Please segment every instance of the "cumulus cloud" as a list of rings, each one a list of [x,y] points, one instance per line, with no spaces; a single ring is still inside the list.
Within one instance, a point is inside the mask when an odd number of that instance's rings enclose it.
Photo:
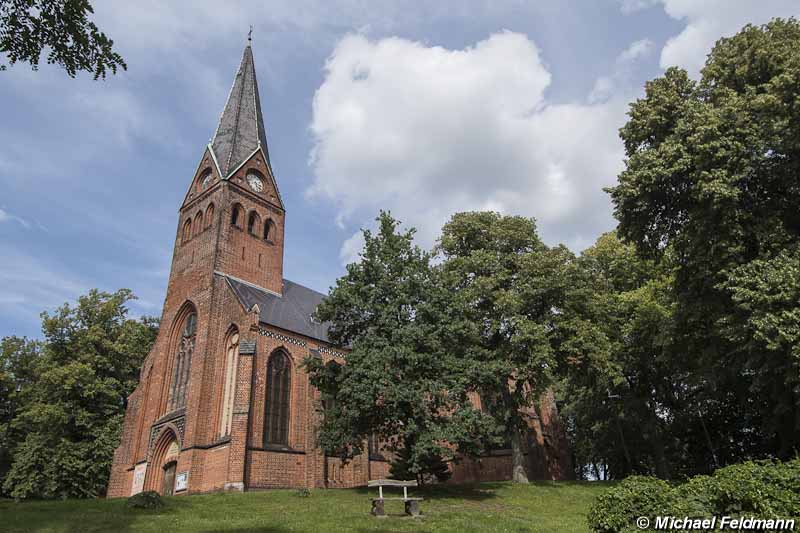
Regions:
[[[368,223],[380,209],[389,209],[406,224],[417,228],[421,244],[429,247],[452,212],[470,210],[490,210],[535,217],[547,242],[564,242],[576,250],[592,243],[599,233],[613,227],[609,198],[601,189],[614,183],[622,165],[622,148],[615,132],[623,122],[628,95],[621,91],[601,102],[550,104],[545,93],[552,78],[535,43],[519,33],[502,32],[463,50],[452,50],[397,38],[371,40],[361,35],[349,35],[339,43],[325,66],[325,78],[314,99],[311,129],[316,143],[310,161],[316,178],[306,194],[331,200],[338,206],[341,222]],[[653,45],[642,40],[620,54],[619,65],[638,59]],[[352,259],[358,247],[357,234],[346,241],[340,253],[343,262]]]
[[[691,75],[697,77],[713,45],[720,37],[731,36],[748,23],[761,24],[768,22],[771,18],[780,17],[800,16],[800,3],[796,0],[765,0],[757,2],[751,1],[708,0],[701,2],[694,0],[662,0],[665,12],[674,19],[686,21],[686,26],[680,34],[669,39],[661,52],[660,63],[662,68],[676,65],[687,69]]]

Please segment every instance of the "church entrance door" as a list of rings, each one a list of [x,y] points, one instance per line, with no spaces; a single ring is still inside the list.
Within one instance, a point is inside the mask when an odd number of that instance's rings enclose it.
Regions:
[[[174,491],[175,477],[177,463],[173,461],[164,466],[164,474],[162,492],[163,496],[172,496]]]

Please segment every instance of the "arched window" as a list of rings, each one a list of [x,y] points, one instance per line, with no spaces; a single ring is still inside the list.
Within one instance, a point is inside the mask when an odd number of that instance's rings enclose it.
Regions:
[[[230,435],[231,429],[236,379],[236,372],[238,365],[238,354],[239,334],[237,329],[233,328],[227,337],[225,344],[225,368],[222,404],[220,423],[220,436]]]
[[[247,228],[247,232],[253,235],[257,235],[259,222],[260,222],[260,218],[255,211],[251,211],[248,216]]]
[[[267,219],[264,225],[264,229],[263,236],[266,241],[272,242],[274,238],[274,228],[275,224],[271,219]]]
[[[195,346],[196,339],[197,319],[197,314],[192,310],[183,320],[181,327],[180,334],[175,347],[175,354],[173,362],[171,385],[168,400],[168,410],[171,411],[179,408],[185,406],[188,382],[190,373],[191,361]]]
[[[191,238],[192,234],[192,221],[189,217],[184,223],[182,235],[182,242],[184,243],[188,242]]]
[[[197,211],[199,212],[195,215],[194,226],[194,234],[196,235],[202,232],[203,228],[203,215],[202,211]]]
[[[231,224],[240,228],[244,222],[244,211],[243,207],[239,204],[234,204],[232,211],[231,220]]]
[[[288,445],[288,435],[290,400],[290,392],[291,380],[290,376],[291,366],[288,356],[282,350],[278,350],[270,356],[267,367],[267,382],[265,411],[264,444]]]
[[[214,204],[212,202],[207,208],[205,214],[205,227],[210,227],[213,223],[214,208]]]

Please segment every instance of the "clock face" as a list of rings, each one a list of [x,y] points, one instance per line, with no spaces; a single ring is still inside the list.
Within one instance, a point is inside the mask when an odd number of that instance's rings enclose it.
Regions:
[[[263,189],[263,183],[261,179],[257,175],[253,174],[248,174],[246,178],[248,184],[251,189],[257,192],[261,192]]]
[[[203,188],[207,188],[213,180],[213,174],[209,173],[203,180],[202,182],[202,186]]]

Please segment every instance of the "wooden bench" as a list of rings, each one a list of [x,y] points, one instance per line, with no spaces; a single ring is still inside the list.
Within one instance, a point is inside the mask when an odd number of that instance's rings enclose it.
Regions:
[[[405,510],[406,514],[412,516],[420,516],[420,503],[424,498],[412,498],[408,497],[408,487],[418,487],[417,481],[404,481],[389,479],[380,479],[368,481],[368,487],[378,487],[379,491],[379,497],[372,499],[372,508],[371,513],[375,516],[382,517],[386,517],[384,506],[385,500],[395,500],[404,502]],[[403,487],[403,498],[383,498],[383,487]]]

